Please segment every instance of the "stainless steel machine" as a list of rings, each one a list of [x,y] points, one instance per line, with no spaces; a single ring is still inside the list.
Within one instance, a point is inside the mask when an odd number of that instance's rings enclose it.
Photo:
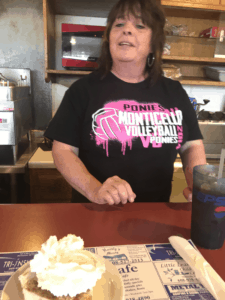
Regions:
[[[205,103],[196,103],[197,108],[196,112],[199,124],[200,129],[203,136],[203,141],[206,154],[206,157],[209,158],[215,159],[219,159],[221,154],[221,150],[225,148],[225,112],[221,111],[211,112],[201,108],[206,105],[211,101],[204,98],[203,102]]]
[[[29,133],[32,128],[32,118],[31,101],[32,97],[31,90],[31,71],[27,69],[0,68],[0,165],[5,165],[16,164],[18,157],[18,147],[23,136],[27,135],[28,140],[29,138]]]
[[[221,150],[225,148],[225,121],[222,121],[203,120],[199,121],[199,126],[204,139],[203,140],[204,145],[207,159],[208,158],[217,159],[219,159],[221,154]]]

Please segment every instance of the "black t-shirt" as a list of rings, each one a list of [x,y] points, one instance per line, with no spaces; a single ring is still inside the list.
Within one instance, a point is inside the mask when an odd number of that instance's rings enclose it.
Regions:
[[[150,87],[148,79],[139,83],[128,83],[118,79],[111,71],[103,80],[97,72],[93,72],[72,84],[65,94],[60,106],[45,132],[45,136],[53,140],[59,141],[79,148],[79,156],[91,174],[103,183],[106,179],[115,175],[127,181],[137,196],[135,202],[164,202],[169,201],[173,171],[173,164],[180,148],[186,141],[202,139],[195,112],[184,89],[179,82],[163,77]]]

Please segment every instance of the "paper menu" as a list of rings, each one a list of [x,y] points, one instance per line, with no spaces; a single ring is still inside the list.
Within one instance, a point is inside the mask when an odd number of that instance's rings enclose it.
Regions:
[[[26,263],[32,259],[33,259],[34,255],[38,253],[39,252],[15,252],[11,253],[0,253],[0,300],[1,298],[2,291],[6,283],[14,272]]]
[[[186,300],[193,300],[204,299],[213,300],[214,298],[204,287],[201,283],[195,276],[195,274],[188,264],[182,259],[170,244],[156,244],[152,245],[133,245],[105,247],[96,248],[97,253],[103,256],[107,259],[110,259],[113,264],[116,265],[123,279],[125,294],[125,300],[159,299]]]
[[[195,276],[195,274],[188,264],[184,261],[169,243],[167,244],[151,244],[129,245],[113,246],[86,248],[88,250],[104,257],[116,266],[123,280],[125,296],[123,300],[144,300],[148,299],[163,300],[198,300],[202,299],[213,300],[215,299],[204,287],[201,283]],[[0,293],[9,277],[23,264],[32,259],[37,252],[22,252],[18,253],[4,253],[0,254]]]

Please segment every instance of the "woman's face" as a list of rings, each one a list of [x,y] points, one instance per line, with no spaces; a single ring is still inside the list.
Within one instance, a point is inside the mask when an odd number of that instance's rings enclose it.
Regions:
[[[110,32],[109,39],[110,52],[112,57],[113,63],[130,62],[140,63],[145,65],[147,57],[151,51],[151,45],[152,30],[147,26],[143,24],[141,18],[137,18],[131,14],[127,15],[127,13],[124,17],[120,17],[115,20],[113,24]]]

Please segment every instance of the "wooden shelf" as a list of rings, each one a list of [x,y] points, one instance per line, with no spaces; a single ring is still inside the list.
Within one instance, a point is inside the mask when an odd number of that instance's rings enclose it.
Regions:
[[[51,82],[49,81],[55,82],[55,79],[57,75],[61,76],[65,75],[70,76],[74,75],[75,76],[83,76],[91,73],[91,71],[84,71],[76,70],[78,71],[72,70],[57,70],[47,69],[45,72],[45,81],[47,82]]]
[[[225,65],[225,58],[218,58],[200,57],[182,56],[175,56],[167,55],[163,55],[162,59],[165,60],[183,61],[190,62],[210,63],[212,64],[221,63],[219,64],[224,63]]]
[[[161,4],[164,6],[165,10],[173,8],[179,10],[187,10],[198,11],[200,8],[203,12],[205,11],[209,13],[211,12],[213,13],[219,11],[225,11],[225,5],[213,5],[213,2],[209,4],[204,3],[200,3],[200,1],[193,0],[191,1],[181,1],[161,0]],[[59,0],[48,0],[54,10],[54,14],[69,15],[78,15],[77,12],[81,15],[82,9],[81,5],[73,0],[65,0],[63,1]],[[87,8],[92,7],[95,9],[97,17],[101,17],[100,15],[101,11],[109,12],[112,7],[118,0],[100,0],[96,1],[90,0],[82,0],[83,7]],[[84,9],[83,12],[84,15]]]
[[[199,77],[182,77],[177,80],[182,84],[187,85],[196,85],[215,86],[225,86],[225,82],[213,81],[210,80],[210,79]],[[76,71],[70,70],[72,71],[66,70],[47,70],[47,72],[50,76],[51,74],[60,75],[73,75],[80,76],[87,75],[91,73],[91,71]]]
[[[167,36],[167,43],[171,46],[170,51],[171,55],[163,55],[162,59],[164,63],[175,64],[179,67],[181,72],[184,76],[178,80],[183,84],[221,87],[225,86],[225,82],[213,81],[205,77],[204,69],[204,65],[218,65],[225,66],[225,58],[213,58],[218,46],[218,40],[214,39],[198,38],[200,32],[205,29],[214,26],[224,26],[223,23],[225,11],[225,0],[197,0],[184,0],[183,2],[178,0],[161,0],[167,18],[170,24],[177,25],[183,24],[187,25],[189,37],[181,36]],[[93,11],[95,17],[107,17],[108,12],[117,0],[83,0],[82,3],[71,0],[43,0],[43,10],[45,45],[45,78],[46,82],[50,81],[55,82],[65,80],[73,80],[73,77],[87,75],[92,71],[67,70],[57,70],[56,68],[61,69],[56,52],[56,41],[58,37],[56,30],[56,15],[81,16],[93,16]]]
[[[183,77],[179,78],[180,83],[184,85],[196,85],[213,86],[221,86],[221,87],[225,86],[225,82],[215,81],[210,80],[210,79],[199,77]]]
[[[211,10],[203,9],[199,10],[199,9],[187,7],[180,7],[172,6],[166,5],[168,6],[163,6],[164,10],[165,13],[167,17],[173,17],[189,19],[206,19],[210,20],[219,21],[220,20],[221,12],[223,12],[225,10],[225,6],[220,10],[215,10],[209,9]]]
[[[76,70],[78,71],[74,70],[46,70],[47,73],[51,74],[66,75],[86,75],[91,73],[91,71],[84,71]]]
[[[213,6],[213,2],[206,4],[208,3],[200,3],[200,1],[177,1],[171,0],[173,1],[167,0],[162,0],[161,3],[162,5],[166,7],[171,7],[184,8],[191,9],[189,8],[195,9],[199,9],[203,10],[203,9],[207,10],[218,11],[224,11],[225,9],[225,5],[218,4],[214,5]]]
[[[196,44],[212,45],[216,46],[217,43],[219,43],[219,38],[207,38],[195,36],[189,36],[171,35],[166,35],[166,42],[174,42],[176,43],[181,41],[184,42]],[[224,40],[222,43],[224,43],[225,44]]]

